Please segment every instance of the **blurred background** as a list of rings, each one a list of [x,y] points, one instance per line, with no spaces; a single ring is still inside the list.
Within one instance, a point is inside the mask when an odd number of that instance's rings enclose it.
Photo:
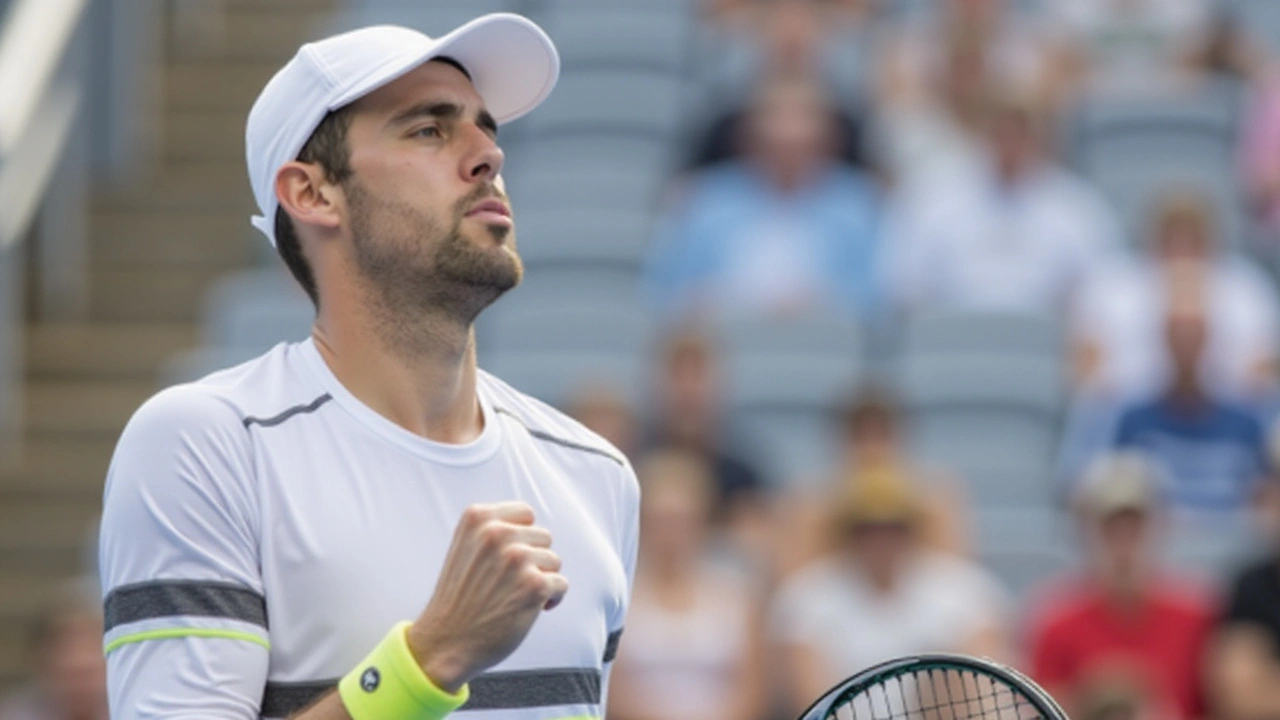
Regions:
[[[1077,720],[1280,719],[1280,303],[1280,0],[0,0],[0,696],[0,720],[104,717],[94,527],[112,445],[130,414],[149,394],[306,336],[313,310],[248,219],[254,210],[243,162],[243,121],[258,90],[304,41],[360,25],[391,22],[438,35],[485,11],[517,11],[538,20],[560,47],[564,72],[548,103],[500,132],[527,281],[484,314],[476,330],[482,367],[574,415],[627,452],[641,477],[643,538],[632,611],[614,674],[609,715],[624,720],[791,718],[835,680],[889,656],[933,650],[988,654],[1023,668],[1056,693]]]

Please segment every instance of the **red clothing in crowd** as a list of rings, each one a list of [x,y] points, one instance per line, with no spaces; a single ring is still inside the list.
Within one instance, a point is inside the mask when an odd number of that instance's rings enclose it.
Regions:
[[[1207,595],[1189,584],[1167,580],[1152,582],[1139,606],[1127,611],[1116,607],[1092,581],[1078,578],[1056,585],[1042,597],[1041,612],[1034,618],[1030,630],[1032,675],[1052,693],[1079,701],[1078,693],[1096,683],[1113,683],[1121,679],[1136,683],[1137,689],[1147,701],[1154,704],[1155,716],[1186,720],[1204,716],[1204,702],[1201,675],[1201,657],[1213,620],[1213,607]]]

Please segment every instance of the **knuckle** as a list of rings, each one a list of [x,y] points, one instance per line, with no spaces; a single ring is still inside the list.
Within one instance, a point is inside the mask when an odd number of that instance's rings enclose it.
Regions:
[[[503,523],[496,521],[490,521],[481,526],[479,532],[481,539],[485,546],[494,549],[502,547],[507,541],[510,536],[510,529]]]
[[[501,561],[508,567],[518,567],[526,562],[526,553],[523,548],[516,545],[509,545],[501,549]]]
[[[481,505],[470,505],[463,512],[462,521],[469,526],[475,527],[480,525],[487,521],[491,515],[491,511],[487,506]]]

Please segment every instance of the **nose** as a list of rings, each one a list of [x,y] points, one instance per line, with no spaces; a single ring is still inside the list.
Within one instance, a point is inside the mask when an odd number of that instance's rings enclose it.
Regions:
[[[476,138],[473,148],[464,161],[462,168],[464,178],[469,182],[494,182],[501,172],[505,159],[505,155],[495,139],[477,126],[472,128]]]

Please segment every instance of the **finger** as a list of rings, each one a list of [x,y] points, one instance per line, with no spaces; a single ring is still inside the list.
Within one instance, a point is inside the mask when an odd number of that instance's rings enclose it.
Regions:
[[[540,570],[549,573],[558,573],[561,568],[562,560],[554,551],[539,548],[530,550],[528,556],[529,561]]]
[[[567,578],[559,573],[547,573],[545,576],[546,599],[543,604],[544,610],[549,610],[559,605],[568,591],[569,585]]]
[[[493,518],[506,522],[522,525],[532,525],[535,519],[534,512],[531,506],[521,501],[509,501],[494,504],[489,506]]]
[[[537,548],[549,548],[552,543],[552,536],[549,530],[538,526],[508,525],[510,531],[509,542],[523,544]]]

